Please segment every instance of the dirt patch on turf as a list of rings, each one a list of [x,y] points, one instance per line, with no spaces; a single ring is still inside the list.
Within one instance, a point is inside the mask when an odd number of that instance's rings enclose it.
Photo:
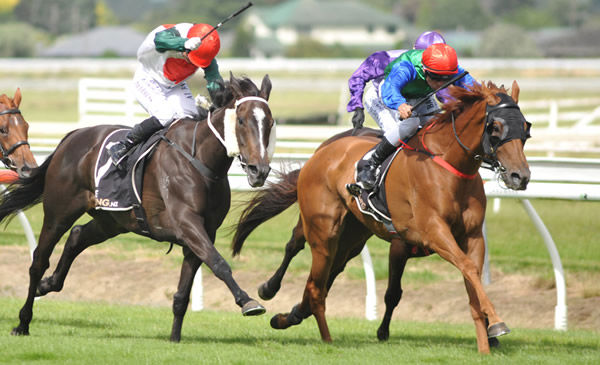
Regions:
[[[48,297],[61,300],[92,301],[155,306],[169,306],[177,286],[179,271],[172,263],[161,257],[140,257],[133,259],[114,259],[117,253],[108,248],[97,248],[93,247],[76,260],[61,293],[50,293]],[[551,282],[545,283],[537,279],[522,275],[508,275],[492,270],[492,283],[485,288],[498,313],[510,327],[553,328],[556,292]],[[435,322],[472,323],[463,282],[457,271],[451,267],[443,280],[430,284],[414,284],[406,281],[402,300],[394,315],[394,319]],[[583,281],[567,276],[568,328],[576,328],[600,330],[600,275],[586,275]],[[28,281],[29,253],[26,247],[0,246],[0,296],[26,298]],[[336,281],[327,299],[327,315],[339,317],[365,317],[365,283],[361,280],[351,280],[342,274]],[[204,307],[211,310],[239,311],[225,285],[209,271],[203,273]],[[305,280],[299,277],[286,277],[278,295],[272,301],[261,301],[268,311],[267,315],[289,311],[301,298]],[[256,288],[266,279],[266,275],[247,272],[234,272],[234,276],[242,288],[257,299]],[[385,308],[383,298],[387,283],[380,280],[377,284],[377,316],[381,319]],[[51,260],[51,271],[55,266],[60,253],[57,249]]]

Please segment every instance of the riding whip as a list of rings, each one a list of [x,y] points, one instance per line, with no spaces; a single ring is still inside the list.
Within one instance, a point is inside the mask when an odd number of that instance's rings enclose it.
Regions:
[[[432,91],[422,98],[414,105],[412,107],[413,110],[417,107],[419,106],[429,99],[429,98],[440,90],[446,87],[460,79],[469,73],[467,70],[464,71],[453,78],[446,82],[441,86],[435,90]]]
[[[225,23],[241,13],[253,5],[252,2],[248,2],[245,6],[234,13],[230,15],[225,19],[212,28],[208,33],[201,37],[201,40],[203,40],[210,34],[214,31],[219,28]]]

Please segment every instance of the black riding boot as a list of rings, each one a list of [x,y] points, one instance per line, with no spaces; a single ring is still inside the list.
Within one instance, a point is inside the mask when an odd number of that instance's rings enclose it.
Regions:
[[[117,142],[111,146],[108,152],[114,164],[118,166],[121,161],[131,148],[149,138],[155,132],[164,127],[157,118],[153,116],[137,124],[129,131],[124,140]]]
[[[371,190],[374,188],[377,181],[379,167],[383,163],[385,159],[395,151],[397,147],[388,142],[384,137],[371,151],[373,151],[368,159],[359,161],[357,168],[357,184],[366,190]]]

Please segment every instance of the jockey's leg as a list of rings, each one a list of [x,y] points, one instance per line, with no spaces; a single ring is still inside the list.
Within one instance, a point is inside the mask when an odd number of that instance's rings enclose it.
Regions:
[[[140,123],[136,124],[131,131],[129,131],[125,138],[111,146],[108,152],[114,164],[118,165],[131,148],[147,139],[157,131],[164,127],[156,117],[153,116],[148,118]]]
[[[388,141],[385,136],[379,143],[364,156],[362,160],[360,160],[357,166],[357,175],[356,180],[358,185],[367,190],[372,190],[375,186],[377,179],[379,167],[385,160],[385,159],[395,151],[397,147]]]

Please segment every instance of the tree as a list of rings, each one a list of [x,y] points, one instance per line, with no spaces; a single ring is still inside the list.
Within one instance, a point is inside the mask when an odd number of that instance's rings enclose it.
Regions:
[[[14,9],[14,13],[18,20],[31,24],[35,27],[43,29],[54,35],[82,32],[95,26],[95,11],[96,0],[29,0],[21,1]]]
[[[499,23],[492,26],[485,30],[481,39],[480,47],[475,49],[474,56],[479,57],[516,58],[540,57],[541,53],[534,42],[524,30],[516,25]]]
[[[47,40],[44,35],[30,25],[25,23],[9,23],[0,25],[0,57],[28,57],[35,56],[36,47],[38,43],[42,43]]]
[[[451,0],[422,0],[417,13],[416,24],[419,28],[448,30],[457,29],[461,29],[476,30],[483,29],[491,22],[490,17],[486,15],[478,0],[463,0],[459,1]]]

